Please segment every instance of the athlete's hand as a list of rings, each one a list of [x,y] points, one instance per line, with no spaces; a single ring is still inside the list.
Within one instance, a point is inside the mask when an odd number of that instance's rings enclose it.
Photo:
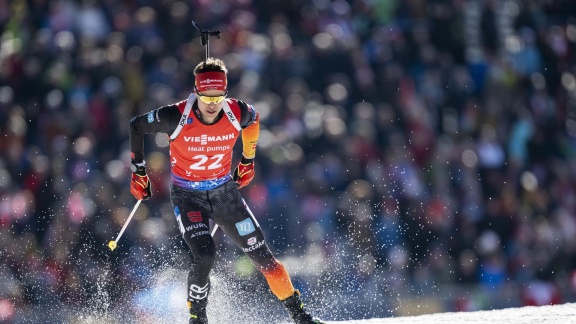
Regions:
[[[144,166],[142,166],[137,169],[137,171],[132,173],[131,186],[130,190],[132,194],[136,199],[141,200],[145,200],[151,197],[151,184],[148,177]]]
[[[254,159],[249,159],[242,157],[241,161],[238,165],[233,174],[233,179],[237,184],[239,189],[249,184],[254,177],[255,174],[254,169]]]

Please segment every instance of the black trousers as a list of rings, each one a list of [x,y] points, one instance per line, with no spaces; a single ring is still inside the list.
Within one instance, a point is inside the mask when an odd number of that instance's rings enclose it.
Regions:
[[[251,211],[242,198],[234,180],[230,181],[219,187],[211,190],[189,190],[172,185],[170,195],[173,208],[180,231],[191,252],[192,258],[192,266],[188,276],[188,301],[204,301],[208,296],[210,288],[210,282],[209,275],[214,264],[216,252],[214,240],[210,234],[209,219],[212,219],[237,246],[242,249],[252,262],[260,271],[275,267],[276,260],[267,246],[263,232]]]

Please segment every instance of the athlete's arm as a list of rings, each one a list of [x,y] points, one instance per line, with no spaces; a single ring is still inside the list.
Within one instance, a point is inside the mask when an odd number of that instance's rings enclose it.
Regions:
[[[252,105],[249,105],[242,101],[238,99],[238,104],[240,108],[241,115],[240,122],[242,129],[243,157],[247,159],[253,159],[255,156],[256,147],[259,137],[260,130],[259,115],[255,110]]]
[[[175,104],[164,106],[145,114],[137,116],[131,119],[130,124],[129,139],[130,137],[130,148],[133,155],[132,160],[138,164],[144,160],[144,156],[143,152],[144,148],[144,135],[147,134],[163,132],[164,133],[171,134],[176,128],[182,114],[178,106],[186,102],[187,101],[182,101],[182,102]]]
[[[256,148],[259,137],[260,127],[259,119],[259,115],[260,114],[256,113],[255,121],[247,127],[242,130],[243,158],[244,157],[248,159],[254,159],[255,155]]]

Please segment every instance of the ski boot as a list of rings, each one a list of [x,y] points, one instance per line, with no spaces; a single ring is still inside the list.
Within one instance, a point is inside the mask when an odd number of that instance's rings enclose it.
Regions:
[[[318,319],[314,318],[305,310],[304,305],[300,298],[300,293],[297,289],[293,295],[286,299],[282,301],[289,314],[293,321],[297,324],[324,324],[326,323]]]
[[[189,324],[208,324],[207,314],[206,310],[207,304],[207,299],[197,301],[188,301],[188,306],[190,313],[189,320]]]

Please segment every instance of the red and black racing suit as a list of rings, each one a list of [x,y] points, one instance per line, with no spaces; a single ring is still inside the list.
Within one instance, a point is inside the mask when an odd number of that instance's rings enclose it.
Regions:
[[[259,132],[259,117],[253,107],[239,100],[228,98],[226,102],[233,114],[229,119],[222,110],[214,123],[209,125],[202,122],[194,94],[188,99],[175,104],[165,106],[134,118],[130,121],[130,143],[135,162],[143,162],[144,134],[165,133],[169,136],[175,131],[180,122],[184,125],[176,138],[170,141],[170,156],[172,181],[170,195],[175,217],[183,237],[191,252],[192,258],[192,266],[188,276],[188,300],[192,302],[206,300],[210,289],[209,275],[215,260],[215,244],[209,230],[209,219],[213,220],[236,245],[241,248],[254,264],[264,275],[273,293],[281,300],[293,295],[295,291],[289,276],[284,267],[273,255],[266,244],[264,235],[256,219],[242,198],[235,182],[231,177],[232,150],[241,132],[245,156],[247,151],[253,155]],[[183,118],[183,113],[188,100],[193,100],[191,113]],[[235,128],[231,119],[236,118],[241,129]]]

